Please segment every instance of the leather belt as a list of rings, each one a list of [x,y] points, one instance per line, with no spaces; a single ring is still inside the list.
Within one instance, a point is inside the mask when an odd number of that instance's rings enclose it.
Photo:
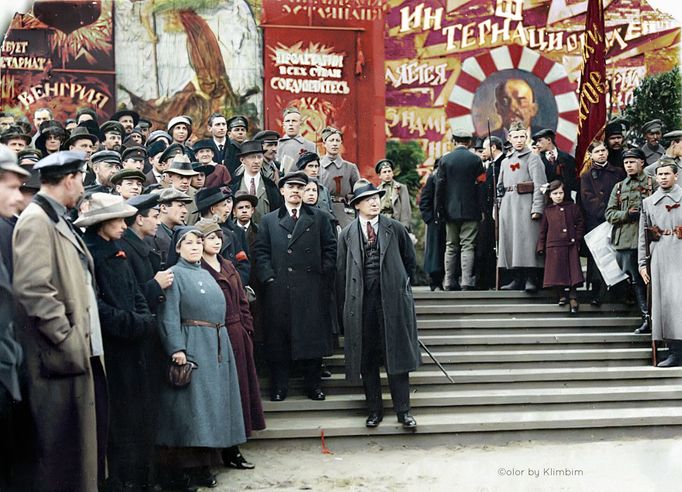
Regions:
[[[655,242],[659,240],[661,236],[675,236],[679,239],[682,239],[682,226],[676,226],[672,228],[668,228],[662,229],[655,225],[654,226],[646,228],[649,235],[650,240]]]
[[[205,327],[214,328],[216,329],[218,346],[218,362],[222,362],[222,350],[220,338],[220,328],[224,326],[224,323],[213,323],[201,320],[197,320],[183,319],[181,322],[182,325],[198,326]]]
[[[503,188],[506,189],[504,190],[509,192],[516,191],[517,188],[516,185],[512,185],[514,186],[510,186]]]

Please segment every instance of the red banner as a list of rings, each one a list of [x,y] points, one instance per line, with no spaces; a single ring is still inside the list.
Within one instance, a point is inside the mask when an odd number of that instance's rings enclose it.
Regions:
[[[607,117],[606,100],[608,92],[608,85],[606,77],[606,46],[604,24],[604,13],[602,0],[588,0],[585,31],[585,38],[582,51],[583,67],[580,80],[579,93],[579,110],[578,137],[576,155],[576,160],[581,169],[585,163],[587,148],[593,140],[602,138]]]

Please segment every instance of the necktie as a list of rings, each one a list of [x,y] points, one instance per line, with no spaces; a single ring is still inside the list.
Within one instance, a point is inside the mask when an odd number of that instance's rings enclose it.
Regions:
[[[219,147],[219,151],[222,153],[224,149],[224,145],[222,144],[220,144]]]
[[[547,156],[548,160],[550,163],[554,163],[556,159],[556,158],[553,152],[547,152]]]
[[[374,245],[376,241],[377,237],[374,228],[370,222],[367,222],[367,228],[366,226],[367,232],[367,236],[369,245]]]
[[[297,209],[292,209],[291,215],[294,222],[296,222],[298,218],[298,216]]]
[[[255,178],[251,178],[251,180],[249,188],[249,194],[256,196]]]

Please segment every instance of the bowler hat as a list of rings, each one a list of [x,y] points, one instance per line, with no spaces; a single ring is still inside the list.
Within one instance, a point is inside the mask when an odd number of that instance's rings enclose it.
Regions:
[[[201,189],[196,193],[194,199],[198,213],[210,207],[231,197],[231,195],[226,195],[220,187],[210,187]]]
[[[248,140],[243,142],[240,147],[240,152],[236,155],[240,157],[251,154],[258,153],[263,153],[262,146],[262,141],[252,140]]]
[[[235,193],[234,198],[234,203],[235,207],[239,202],[244,201],[249,201],[253,207],[256,207],[259,201],[257,197],[248,193],[248,192],[244,190],[240,190]]]
[[[98,192],[91,195],[89,202],[90,206],[88,210],[80,216],[73,224],[77,227],[87,227],[112,219],[129,217],[134,215],[138,212],[136,208],[127,204],[121,196]]]
[[[376,174],[380,174],[382,168],[386,167],[390,167],[391,170],[395,169],[395,165],[392,160],[386,159],[380,159],[375,165],[375,170]]]
[[[352,206],[356,203],[364,199],[377,194],[381,197],[386,193],[385,190],[381,190],[376,188],[373,183],[369,183],[360,187],[355,190],[352,198],[349,203],[350,206]]]
[[[278,183],[278,187],[282,188],[286,183],[297,184],[304,186],[308,184],[309,178],[304,172],[300,171],[291,172],[279,179]]]

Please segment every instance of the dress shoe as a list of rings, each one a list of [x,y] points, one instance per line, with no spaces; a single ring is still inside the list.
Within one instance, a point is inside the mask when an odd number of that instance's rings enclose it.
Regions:
[[[473,286],[466,285],[462,285],[461,288],[462,291],[471,291],[475,290],[475,287]]]
[[[200,487],[213,488],[217,487],[218,483],[216,476],[212,474],[209,467],[196,467],[198,468],[193,468],[190,474],[190,485],[192,485]]]
[[[600,297],[593,297],[590,302],[590,304],[596,307],[597,307],[601,306],[602,302]]]
[[[565,297],[561,297],[558,301],[558,306],[562,306],[562,307],[566,305],[568,301],[569,300]]]
[[[442,283],[434,283],[430,284],[430,289],[432,292],[435,291],[439,290],[442,291],[444,290],[443,285]]]
[[[656,365],[658,366],[656,367],[675,367],[680,366],[682,361],[680,360],[680,356],[676,353],[675,352],[671,352],[669,356],[664,360]]]
[[[375,413],[370,413],[366,420],[366,427],[370,428],[374,428],[379,426],[380,422],[383,420],[383,416],[379,414]]]
[[[224,465],[232,468],[239,469],[254,469],[255,465],[247,461],[241,453],[238,448],[239,447],[235,446],[230,448],[222,450],[222,457]]]
[[[645,319],[640,327],[635,330],[634,333],[637,334],[647,334],[651,333],[651,330],[647,319]]]
[[[500,287],[500,290],[524,290],[524,285],[521,280],[517,279],[514,279],[513,281]]]
[[[524,289],[526,293],[536,293],[538,289],[536,282],[533,278],[529,277],[526,280]]]
[[[402,423],[403,429],[414,429],[417,427],[417,423],[414,417],[409,414],[409,412],[404,412],[406,413],[401,413],[397,414],[398,423]]]
[[[287,396],[286,392],[282,390],[277,390],[272,393],[271,394],[271,401],[276,402],[280,402],[285,400]]]
[[[315,401],[322,401],[326,399],[326,396],[324,392],[318,387],[319,388],[314,388],[308,391],[308,398]]]
[[[576,299],[570,299],[570,303],[569,301],[570,307],[570,314],[577,314],[579,309],[579,307],[578,303]]]
[[[461,291],[462,289],[460,285],[458,284],[453,284],[455,285],[451,285],[446,288],[447,291]]]

